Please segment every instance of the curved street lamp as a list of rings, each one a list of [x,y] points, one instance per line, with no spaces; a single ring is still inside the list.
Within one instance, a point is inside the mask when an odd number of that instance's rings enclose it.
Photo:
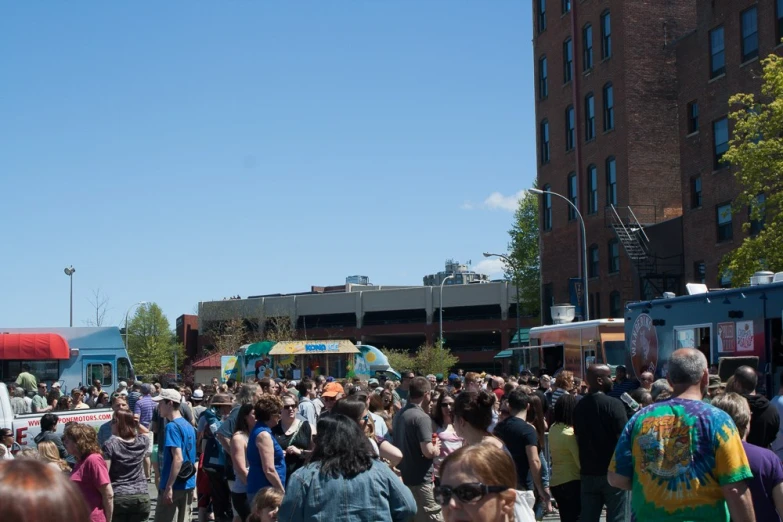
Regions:
[[[70,324],[69,322],[70,327],[73,327],[73,277],[72,277],[75,272],[75,269],[72,265],[64,269],[64,273],[69,277],[70,281]]]
[[[574,210],[579,220],[581,226],[583,254],[582,267],[583,291],[583,298],[584,320],[588,321],[590,317],[589,312],[588,287],[587,260],[587,246],[585,226],[583,218],[575,204],[569,199],[562,195],[555,192],[542,190],[535,188],[531,188],[527,191],[540,195],[547,194],[556,196],[567,202]]]
[[[442,348],[444,343],[443,334],[443,287],[445,282],[450,279],[452,279],[456,276],[452,273],[452,274],[448,276],[443,279],[440,285],[440,300],[439,304],[440,326],[440,342]]]
[[[148,303],[145,301],[140,301],[130,306],[126,312],[125,317],[125,339],[126,351],[129,347],[129,337],[128,320],[129,312],[137,306],[143,306]]]

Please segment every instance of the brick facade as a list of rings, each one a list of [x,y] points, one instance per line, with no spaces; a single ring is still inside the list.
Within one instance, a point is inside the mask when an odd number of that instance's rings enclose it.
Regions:
[[[774,1],[730,0],[698,0],[698,19],[694,30],[676,44],[679,85],[679,134],[681,162],[681,188],[683,210],[684,266],[686,281],[703,281],[710,287],[720,286],[721,275],[718,268],[723,256],[739,246],[746,234],[741,226],[748,221],[748,209],[735,209],[732,217],[732,239],[719,241],[717,230],[717,206],[733,201],[740,189],[735,179],[733,167],[713,168],[713,122],[727,115],[729,111],[728,100],[734,93],[760,93],[761,59],[772,52],[780,53],[777,16]],[[759,58],[742,61],[741,12],[753,6],[757,8]],[[724,27],[725,73],[711,79],[710,42],[710,31],[720,26]],[[689,132],[689,103],[698,102],[699,112],[699,128],[697,132]],[[701,183],[701,203],[694,199],[694,181],[698,177]],[[700,262],[704,263],[704,274],[697,273]]]
[[[609,273],[609,243],[617,238],[607,224],[607,158],[614,157],[616,164],[617,208],[632,208],[645,224],[679,216],[682,210],[679,156],[675,50],[668,44],[695,26],[695,6],[688,2],[671,2],[661,8],[658,3],[630,3],[618,1],[570,1],[570,12],[561,15],[562,1],[547,0],[547,22],[545,30],[539,31],[539,0],[535,0],[533,15],[537,129],[545,119],[549,122],[549,162],[542,163],[542,135],[538,134],[538,186],[568,197],[569,174],[576,173],[578,185],[578,205],[584,217],[588,245],[597,247],[599,271],[588,281],[593,318],[617,315],[618,310],[610,310],[610,295],[617,294],[616,304],[639,298],[639,287],[632,262],[620,246],[619,272]],[[569,302],[568,279],[581,274],[581,246],[578,220],[569,219],[567,202],[552,197],[552,230],[546,230],[542,214],[541,259],[545,317],[551,303]],[[614,129],[604,130],[604,89],[610,82],[613,89],[614,107]],[[587,169],[594,164],[597,170],[598,205],[594,212],[589,210]],[[595,138],[586,141],[585,96],[594,94]],[[566,108],[573,105],[576,120],[574,149],[566,152]],[[572,80],[564,83],[563,42],[570,37],[573,43],[573,61]],[[611,23],[611,56],[603,58],[602,16],[609,12]],[[585,70],[583,31],[587,23],[592,27],[592,69]],[[548,97],[540,97],[539,62],[544,55],[548,60]]]

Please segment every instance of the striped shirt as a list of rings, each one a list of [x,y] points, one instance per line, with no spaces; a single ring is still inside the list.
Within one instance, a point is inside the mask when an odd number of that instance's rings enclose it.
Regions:
[[[149,395],[144,396],[135,403],[134,414],[139,415],[139,423],[146,428],[149,428],[151,423],[156,404]]]

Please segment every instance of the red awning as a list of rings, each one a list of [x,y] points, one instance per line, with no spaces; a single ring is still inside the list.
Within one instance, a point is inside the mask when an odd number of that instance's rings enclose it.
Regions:
[[[0,335],[0,360],[33,360],[70,359],[70,349],[66,340],[58,334],[46,333],[7,333]]]

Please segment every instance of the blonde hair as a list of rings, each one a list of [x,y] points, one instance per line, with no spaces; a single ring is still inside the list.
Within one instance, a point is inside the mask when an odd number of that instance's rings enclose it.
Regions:
[[[574,383],[574,379],[573,372],[565,370],[560,373],[557,377],[555,381],[555,387],[568,391],[570,391]]]
[[[37,448],[42,460],[46,462],[50,462],[55,464],[59,467],[61,471],[66,471],[70,469],[70,467],[64,460],[60,458],[59,451],[56,445],[50,441],[43,441],[38,444]]]
[[[271,487],[267,487],[260,490],[253,500],[252,513],[260,513],[262,509],[269,508],[273,509],[281,505],[284,495],[277,489]]]
[[[711,405],[729,414],[737,427],[740,437],[744,437],[748,429],[751,417],[751,413],[749,405],[746,399],[740,395],[734,392],[728,392],[712,398]]]

